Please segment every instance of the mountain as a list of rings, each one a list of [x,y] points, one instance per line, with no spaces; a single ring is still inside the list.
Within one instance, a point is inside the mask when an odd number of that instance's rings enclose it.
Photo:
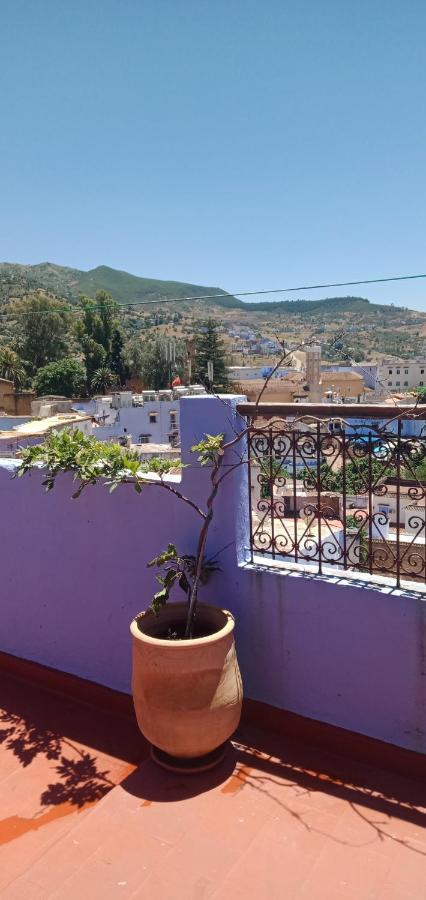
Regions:
[[[220,293],[232,308],[233,303],[239,305],[238,301],[219,288],[172,281],[164,281],[135,276],[129,273],[106,266],[102,266],[86,271],[60,266],[46,262],[30,266],[8,263],[0,263],[0,285],[9,285],[12,292],[14,285],[20,292],[28,284],[28,290],[43,289],[72,301],[77,299],[79,294],[83,293],[93,297],[97,291],[103,289],[107,291],[121,304],[134,303],[141,300],[158,300],[189,297]]]
[[[77,301],[79,293],[84,293],[93,297],[97,290],[105,289],[121,304],[136,304],[140,300],[151,301],[190,297],[198,297],[213,294],[220,295],[203,301],[207,306],[251,312],[283,313],[306,315],[324,314],[333,315],[348,312],[368,313],[379,309],[383,312],[390,311],[391,307],[378,306],[361,297],[336,297],[317,300],[290,300],[246,302],[216,287],[209,287],[173,281],[166,281],[144,278],[106,266],[99,266],[88,271],[65,267],[47,262],[34,265],[24,265],[0,262],[0,302],[30,291],[44,289],[72,302]],[[392,306],[393,313],[398,308]]]

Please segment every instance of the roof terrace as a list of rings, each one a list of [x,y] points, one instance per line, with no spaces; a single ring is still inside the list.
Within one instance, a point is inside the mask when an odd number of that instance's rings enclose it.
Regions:
[[[42,490],[43,471],[34,470],[29,478],[11,480],[18,460],[0,460],[2,575],[0,733],[0,890],[2,898],[173,898],[289,898],[296,900],[418,900],[423,897],[426,869],[426,732],[424,520],[416,522],[426,500],[422,477],[424,409],[383,411],[378,433],[371,424],[378,407],[364,411],[370,425],[359,433],[345,426],[346,409],[339,408],[340,431],[327,431],[327,411],[245,406],[242,397],[193,396],[181,399],[182,473],[165,476],[169,490],[159,490],[159,476],[153,474],[140,496],[126,483],[111,495],[102,484],[87,487],[77,501],[72,473],[61,474],[53,491]],[[135,723],[130,691],[130,620],[150,603],[156,582],[147,563],[170,542],[190,553],[197,538],[193,507],[202,503],[210,472],[189,451],[204,433],[222,434],[230,441],[243,424],[245,438],[241,457],[228,448],[222,465],[229,467],[227,486],[218,496],[208,550],[221,567],[203,588],[203,601],[228,608],[236,617],[236,641],[245,695],[241,723],[220,764],[206,773],[166,772],[154,763]],[[173,490],[183,490],[194,506],[180,504]],[[394,554],[392,566],[385,571],[383,548]],[[310,428],[298,419],[311,415]]]

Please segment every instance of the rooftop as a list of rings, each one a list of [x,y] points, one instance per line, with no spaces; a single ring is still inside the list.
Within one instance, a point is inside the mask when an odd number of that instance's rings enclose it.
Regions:
[[[91,420],[90,416],[73,412],[67,413],[60,413],[40,419],[34,418],[17,426],[13,430],[5,431],[1,431],[0,436],[5,439],[13,438],[18,439],[21,437],[43,436],[53,429],[64,426]]]
[[[78,500],[72,471],[60,472],[55,489],[46,491],[46,472],[36,467],[28,477],[12,480],[18,460],[0,460],[2,599],[0,606],[0,896],[9,900],[107,900],[111,898],[181,900],[264,900],[417,900],[424,895],[426,864],[426,727],[425,631],[426,564],[424,516],[405,506],[425,503],[426,487],[421,466],[426,456],[426,405],[398,407],[399,425],[390,406],[364,406],[363,413],[381,421],[329,431],[329,426],[360,414],[352,405],[251,403],[236,395],[183,398],[180,408],[182,467],[178,475],[148,475],[140,495],[128,479],[112,494],[109,484],[88,485]],[[200,534],[193,518],[204,511],[212,474],[191,450],[204,434],[224,435],[228,444],[220,464],[229,475],[226,490],[220,490],[209,534],[208,558],[220,564],[199,599],[226,608],[235,618],[235,640],[244,689],[243,717],[222,762],[208,774],[172,774],[156,767],[136,726],[131,698],[131,644],[129,624],[159,588],[151,562],[169,544],[190,555]],[[208,684],[206,709],[216,708],[210,697],[223,683],[220,672]],[[192,673],[185,685],[185,700],[197,711]],[[244,446],[241,456],[234,454],[243,416]],[[176,703],[178,726],[185,703]],[[179,682],[170,680],[170,697]]]
[[[243,724],[223,763],[210,773],[193,776],[164,773],[151,761],[131,715],[83,702],[54,692],[29,679],[3,674],[0,719],[0,778],[2,817],[0,824],[0,889],[3,900],[30,898],[60,900],[122,898],[260,898],[303,900],[416,900],[424,897],[424,875],[426,868],[426,789],[417,781],[362,764],[295,739]]]

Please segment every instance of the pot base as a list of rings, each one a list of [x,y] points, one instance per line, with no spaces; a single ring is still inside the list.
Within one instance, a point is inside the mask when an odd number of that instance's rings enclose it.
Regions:
[[[209,753],[199,757],[189,758],[180,758],[171,756],[164,751],[152,745],[150,751],[152,759],[160,766],[168,771],[191,774],[201,773],[210,770],[223,761],[229,745],[228,740],[214,750]]]

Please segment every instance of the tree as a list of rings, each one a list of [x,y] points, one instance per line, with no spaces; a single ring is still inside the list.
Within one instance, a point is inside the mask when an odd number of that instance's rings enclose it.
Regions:
[[[141,377],[143,370],[144,350],[144,346],[142,342],[138,337],[129,341],[125,347],[124,354],[125,363],[129,371],[131,377]]]
[[[354,460],[347,464],[346,469],[346,492],[353,495],[365,493],[368,487],[370,480],[370,476],[372,484],[378,484],[382,478],[391,477],[395,475],[395,463],[393,459],[388,459],[387,454],[381,461],[378,459],[370,459],[366,456]],[[342,477],[340,472],[340,488],[342,490]]]
[[[213,362],[213,383],[211,387],[222,391],[228,389],[228,381],[225,357],[225,351],[224,344],[218,333],[219,324],[214,319],[210,318],[201,324],[198,332],[195,337],[194,345],[195,353],[195,369],[194,373],[196,380],[204,384],[209,384],[208,371],[208,361]]]
[[[86,377],[88,389],[90,389],[92,380],[95,372],[100,369],[106,367],[107,354],[103,346],[91,338],[85,335],[81,341],[81,345],[85,361]]]
[[[367,493],[371,472],[371,480],[373,484],[379,483],[381,478],[392,477],[395,473],[394,461],[383,458],[383,460],[375,459],[369,460],[367,455],[347,462],[345,470],[345,483],[346,493],[353,495]],[[333,492],[340,494],[343,492],[343,475],[342,470],[335,471],[323,460],[319,468],[319,486],[316,467],[311,469],[305,468],[301,471],[299,477],[309,490],[317,491],[317,490]]]
[[[424,458],[420,463],[415,466],[414,473],[419,481],[424,482],[426,481],[426,461]],[[405,477],[409,479],[413,477],[412,472],[408,469],[405,473]]]
[[[262,460],[260,467],[260,496],[262,499],[273,498],[273,489],[275,484],[279,483],[283,484],[288,478],[291,478],[289,471],[284,467],[282,459],[269,458]],[[280,478],[282,481],[278,482]]]
[[[24,361],[29,374],[34,374],[41,367],[66,355],[69,350],[67,337],[70,321],[69,306],[56,298],[43,293],[29,295],[12,303],[11,312],[16,318],[16,324],[17,340],[21,357]]]
[[[117,385],[117,376],[109,368],[104,366],[96,370],[93,375],[91,381],[91,390],[95,393],[101,393],[103,394]]]
[[[38,396],[47,394],[60,395],[68,397],[77,397],[85,393],[86,383],[86,371],[84,365],[76,359],[68,358],[63,359],[49,364],[39,369],[33,381],[33,387]]]
[[[25,369],[21,359],[17,353],[8,347],[0,347],[0,377],[12,381],[16,389],[21,388],[25,380]]]
[[[172,378],[176,375],[182,376],[184,371],[184,350],[183,345],[179,342],[174,343],[175,358],[173,362],[169,361],[167,357],[167,342],[158,337],[147,343],[143,350],[140,362],[140,374],[147,388],[155,390],[160,390],[170,387]]]
[[[89,389],[92,385],[92,381],[97,370],[106,368],[114,373],[116,380],[123,384],[127,378],[124,357],[124,338],[119,324],[115,317],[119,306],[106,291],[97,291],[95,299],[82,295],[80,299],[83,315],[81,319],[75,324],[75,334],[84,356],[87,375],[87,382]]]
[[[111,341],[111,348],[109,356],[109,362],[111,370],[117,377],[120,386],[123,386],[129,377],[130,371],[125,358],[124,350],[125,344],[123,332],[117,324],[113,330]]]
[[[318,473],[316,467],[304,467],[300,472],[298,476],[308,490],[316,491],[320,488],[321,491],[334,491],[339,492],[341,489],[341,473],[333,471],[331,467],[325,462],[321,460]]]

